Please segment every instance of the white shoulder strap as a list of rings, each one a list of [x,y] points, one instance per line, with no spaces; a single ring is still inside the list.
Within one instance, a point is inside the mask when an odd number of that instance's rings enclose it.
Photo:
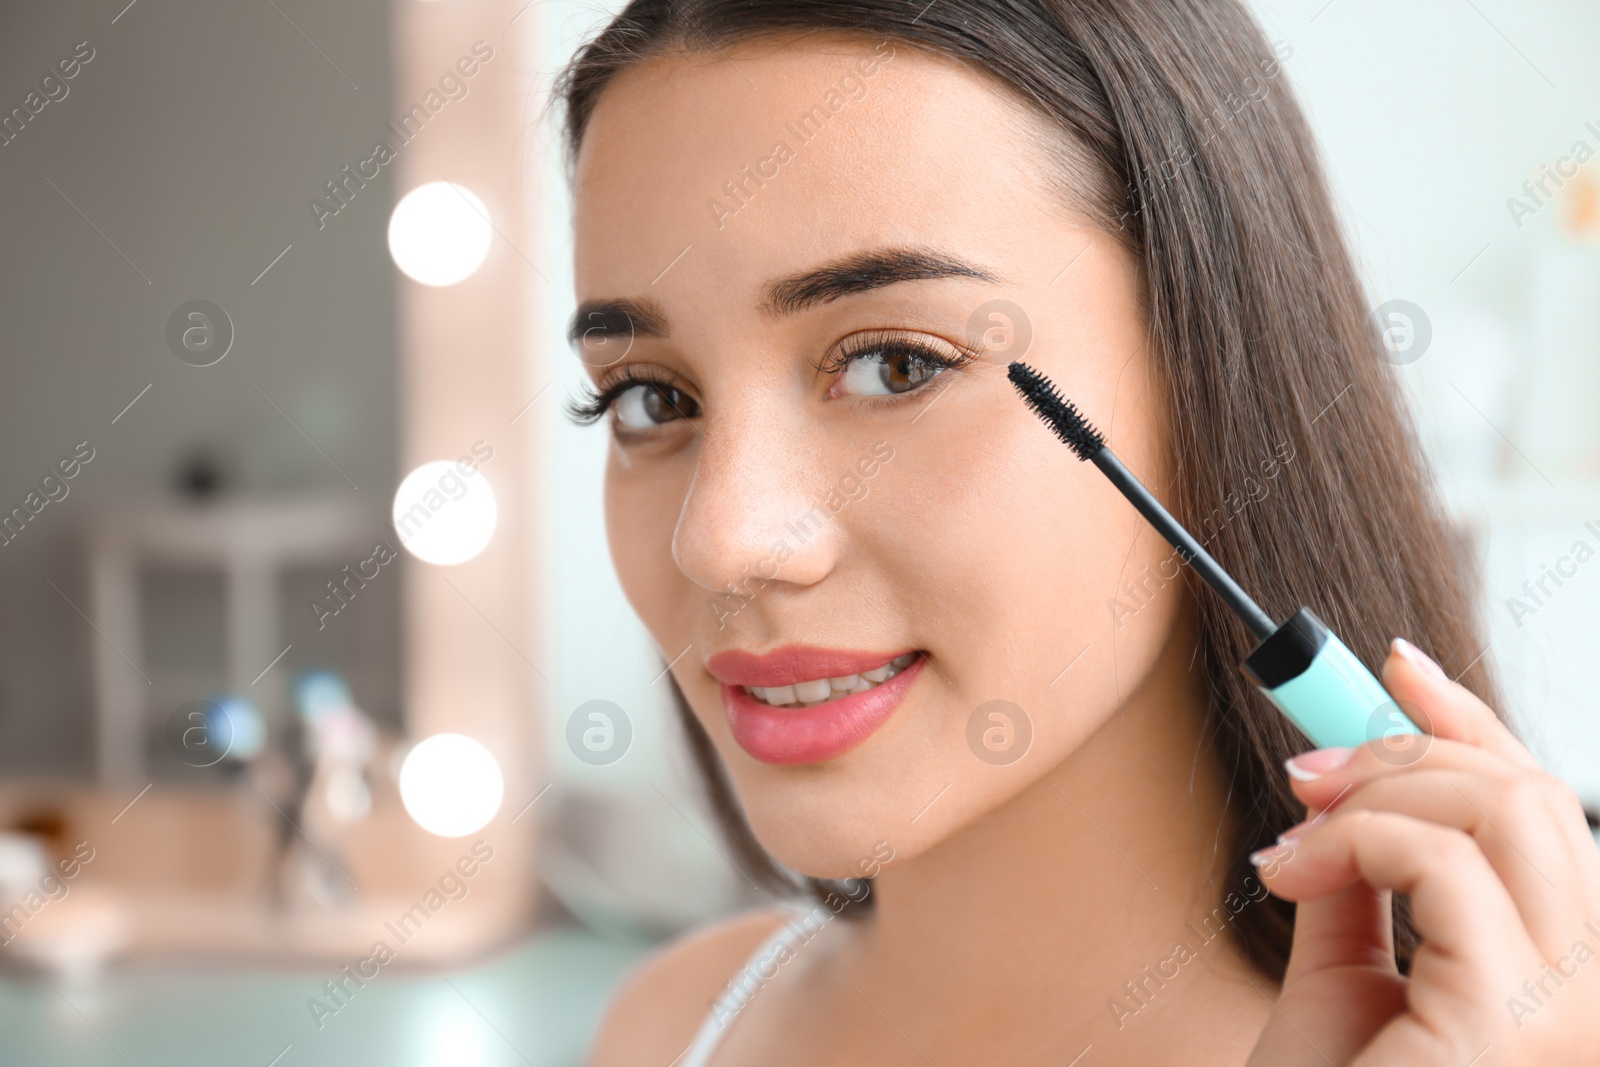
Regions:
[[[780,925],[750,956],[744,966],[729,983],[723,994],[713,1004],[685,1054],[677,1062],[674,1067],[705,1067],[719,1043],[737,1016],[765,983],[775,976],[784,956],[812,937],[833,918],[833,912],[822,904],[813,902],[795,905],[793,916]]]

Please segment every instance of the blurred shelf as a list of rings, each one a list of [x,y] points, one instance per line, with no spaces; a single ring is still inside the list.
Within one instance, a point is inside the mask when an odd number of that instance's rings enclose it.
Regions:
[[[223,574],[225,591],[221,625],[228,688],[237,693],[249,691],[269,722],[280,719],[286,704],[283,672],[268,672],[289,649],[283,635],[281,578],[291,568],[318,562],[335,572],[346,557],[368,550],[384,519],[378,511],[345,495],[310,494],[278,497],[244,497],[211,503],[124,501],[95,509],[87,538],[91,622],[103,640],[93,644],[97,768],[102,785],[132,785],[144,778],[144,731],[155,684],[146,666],[145,590],[140,571],[154,564],[216,569]]]
[[[151,503],[133,502],[97,509],[90,538],[96,546],[137,552],[141,559],[192,565],[204,562],[222,564],[241,559],[269,561],[277,568],[301,561],[318,561],[346,549],[365,547],[368,534],[383,523],[382,511],[351,501],[347,495],[316,495],[241,498],[210,504]]]

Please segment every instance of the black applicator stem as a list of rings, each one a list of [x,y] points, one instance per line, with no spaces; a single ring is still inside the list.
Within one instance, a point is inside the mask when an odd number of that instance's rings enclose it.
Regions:
[[[1109,447],[1103,446],[1090,455],[1090,459],[1173,547],[1182,561],[1192,566],[1197,574],[1211,586],[1229,607],[1255,634],[1258,640],[1265,640],[1279,628],[1275,623],[1122,463]]]
[[[1345,644],[1304,606],[1278,627],[1108,449],[1104,438],[1044,376],[1022,362],[1011,362],[1007,375],[1030,407],[1080,459],[1092,461],[1257,636],[1258,644],[1240,666],[1244,673],[1317,748],[1353,747],[1382,738],[1386,744],[1397,734],[1423,734],[1421,728],[1401,711],[1386,689]]]
[[[1007,375],[1032,409],[1080,459],[1092,461],[1174,548],[1182,561],[1188,564],[1214,589],[1233,612],[1264,642],[1280,628],[1249,596],[1107,447],[1101,434],[1055,388],[1048,379],[1023,362],[1011,362]]]

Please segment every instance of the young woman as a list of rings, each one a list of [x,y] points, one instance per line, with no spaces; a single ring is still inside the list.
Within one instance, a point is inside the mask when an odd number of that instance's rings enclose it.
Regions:
[[[1234,0],[647,0],[630,4],[577,57],[560,82],[576,201],[576,341],[593,383],[576,416],[608,421],[612,438],[606,493],[610,548],[631,602],[669,658],[686,729],[743,877],[811,900],[723,922],[671,944],[636,969],[613,1000],[593,1055],[596,1064],[1255,1064],[1470,1065],[1600,1063],[1600,862],[1574,794],[1540,767],[1503,724],[1467,581],[1373,329],[1277,49]],[[1429,737],[1412,749],[1313,750],[1239,673],[1254,640],[1097,471],[1064,448],[1019,401],[1004,368],[1023,356],[1059,386],[1276,619],[1306,603],[1370,664]]]

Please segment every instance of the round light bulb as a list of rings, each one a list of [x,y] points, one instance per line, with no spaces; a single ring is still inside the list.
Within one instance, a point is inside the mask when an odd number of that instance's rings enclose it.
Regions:
[[[460,462],[434,461],[421,465],[406,476],[395,493],[392,511],[393,523],[405,549],[422,561],[443,565],[459,564],[475,557],[486,547],[496,529],[498,510],[495,494],[484,474]]]
[[[388,247],[397,266],[412,279],[430,286],[448,286],[467,278],[482,264],[488,252],[493,232],[486,207],[472,191],[455,183],[440,181],[423,184],[407,193],[394,208],[388,228]]]
[[[503,778],[497,762],[485,745],[463,734],[445,733],[428,737],[412,748],[403,761],[399,777],[399,789],[406,811],[424,829],[441,837],[459,837],[478,831],[490,821],[499,810],[503,797]]]

